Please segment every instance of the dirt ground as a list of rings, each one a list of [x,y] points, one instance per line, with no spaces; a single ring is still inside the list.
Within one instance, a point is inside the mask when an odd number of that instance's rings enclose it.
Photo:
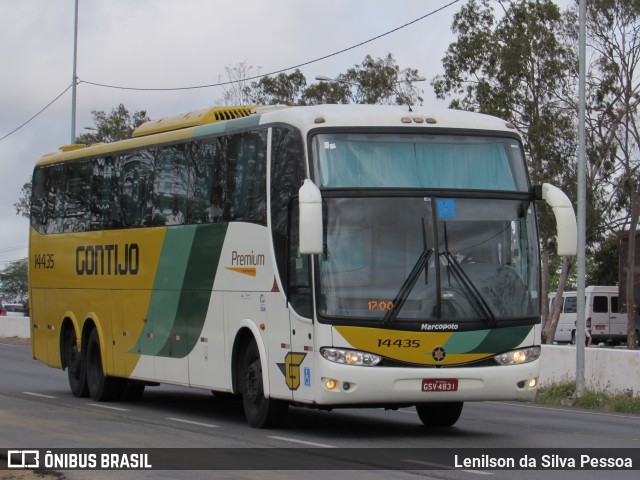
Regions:
[[[30,346],[30,339],[28,338],[10,337],[0,337],[0,343],[14,345],[26,346]]]

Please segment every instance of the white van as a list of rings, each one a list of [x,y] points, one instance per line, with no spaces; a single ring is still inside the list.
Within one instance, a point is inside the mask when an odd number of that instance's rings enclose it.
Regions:
[[[618,286],[590,286],[585,289],[586,300],[585,307],[585,314],[587,327],[593,339],[593,343],[606,342],[626,342],[627,334],[627,313],[618,313]],[[563,304],[554,339],[557,342],[568,342],[575,343],[575,323],[577,318],[576,307],[576,291],[563,292]],[[552,311],[555,294],[549,294],[550,313]],[[640,323],[639,319],[636,313],[636,331]]]

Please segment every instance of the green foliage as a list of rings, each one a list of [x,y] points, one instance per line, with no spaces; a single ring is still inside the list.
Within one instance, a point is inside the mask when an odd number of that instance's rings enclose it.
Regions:
[[[555,383],[538,389],[535,401],[537,403],[553,405],[560,405],[574,398],[575,394],[575,382],[571,381],[564,381],[566,382]]]
[[[594,253],[587,267],[587,285],[618,285],[618,272],[619,262],[618,239],[616,235],[611,235],[598,244],[594,249]]]
[[[16,214],[28,218],[30,217],[30,210],[31,186],[31,182],[26,182],[23,186],[20,192],[19,199],[14,205],[16,209]]]
[[[539,388],[535,401],[536,403],[550,405],[574,406],[587,409],[637,414],[640,413],[640,396],[634,395],[632,391],[628,391],[615,394],[610,394],[601,391],[585,390],[580,397],[576,397],[576,386],[574,381],[564,381]]]
[[[90,144],[104,142],[113,142],[130,138],[133,131],[139,126],[149,120],[144,110],[135,112],[131,115],[127,109],[122,103],[108,114],[103,111],[91,111],[96,129],[96,133],[85,133],[78,136],[76,141],[79,143]]]
[[[0,296],[11,303],[22,303],[27,299],[28,293],[28,268],[27,259],[22,259],[8,264],[4,269],[0,271]]]
[[[351,103],[368,104],[389,104],[412,105],[418,104],[421,100],[413,83],[420,79],[417,69],[400,69],[393,55],[389,54],[384,58],[374,58],[369,55],[359,64],[338,75],[336,79],[307,85],[307,80],[299,69],[290,74],[281,73],[272,77],[263,77],[258,81],[248,85],[243,75],[254,69],[241,62],[235,67],[226,67],[227,75],[235,85],[229,90],[242,93],[233,97],[253,104],[270,105],[279,104],[294,105],[343,104]]]
[[[252,103],[266,105],[274,105],[278,104],[289,105],[295,105],[299,103],[306,86],[306,79],[300,70],[296,69],[293,73],[289,74],[281,73],[274,77],[263,77],[257,82],[252,82],[251,87],[252,91],[251,96]]]

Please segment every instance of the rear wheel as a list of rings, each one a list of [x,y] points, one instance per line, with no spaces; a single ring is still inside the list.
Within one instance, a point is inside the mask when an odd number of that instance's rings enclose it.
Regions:
[[[141,382],[133,380],[125,380],[120,393],[120,400],[125,401],[132,402],[136,402],[141,400],[143,396],[145,389],[145,384]]]
[[[434,427],[446,427],[454,425],[458,420],[461,414],[463,407],[463,402],[445,402],[441,403],[431,403],[417,404],[416,407],[417,412],[420,419],[425,426]]]
[[[92,399],[96,401],[109,401],[120,397],[123,387],[123,380],[118,378],[105,376],[102,361],[98,332],[94,328],[89,336],[87,343],[86,360],[86,376],[89,393]]]
[[[242,380],[243,384],[242,395],[243,404],[245,415],[249,424],[253,427],[258,428],[276,428],[282,425],[286,417],[288,409],[288,403],[282,401],[266,398],[264,393],[263,384],[262,367],[259,352],[256,344],[253,340],[248,346],[244,356],[242,375]]]
[[[77,345],[77,338],[74,327],[70,327],[65,333],[63,348],[63,356],[67,371],[70,389],[73,395],[80,398],[89,396],[89,392],[86,380],[85,365],[82,361],[82,356]]]

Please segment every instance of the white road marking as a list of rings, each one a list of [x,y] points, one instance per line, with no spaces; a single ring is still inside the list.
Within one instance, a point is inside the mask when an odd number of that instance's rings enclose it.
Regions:
[[[193,425],[201,426],[209,428],[217,428],[220,427],[216,425],[199,422],[183,419],[172,417],[168,417],[165,419],[169,420]]]
[[[32,396],[46,398],[50,399],[54,399],[58,397],[48,395],[31,392],[22,392],[23,394]]]
[[[87,405],[91,406],[106,409],[118,411],[121,411],[125,412],[130,410],[128,409],[116,407],[100,404],[91,403]]]
[[[450,466],[441,464],[426,462],[418,460],[406,459],[405,462],[427,466],[436,467],[440,469],[453,470],[458,470]],[[463,469],[459,470],[469,473],[480,475],[494,475],[493,473],[489,472],[475,470]]]
[[[336,446],[325,444],[295,439],[287,437],[275,436],[268,436],[268,438],[290,442],[297,443],[323,448],[337,448]]]

